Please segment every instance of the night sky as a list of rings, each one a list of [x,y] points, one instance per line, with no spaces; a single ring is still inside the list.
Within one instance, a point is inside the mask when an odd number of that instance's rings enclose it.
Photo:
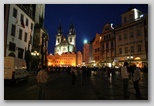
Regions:
[[[117,25],[121,24],[121,14],[122,14],[128,10],[129,8],[134,7],[143,12],[143,14],[147,14],[148,12],[148,4],[46,4],[45,15],[45,21],[44,26],[47,31],[49,35],[49,48],[48,46],[49,53],[54,53],[55,41],[58,27],[61,21],[61,23],[62,27],[64,36],[67,38],[68,29],[69,29],[71,22],[73,22],[76,32],[76,41],[77,51],[82,51],[83,49],[83,43],[84,39],[88,39],[86,40],[90,41],[95,37],[96,33],[101,33],[102,31],[102,29],[106,23],[114,23],[112,24]]]

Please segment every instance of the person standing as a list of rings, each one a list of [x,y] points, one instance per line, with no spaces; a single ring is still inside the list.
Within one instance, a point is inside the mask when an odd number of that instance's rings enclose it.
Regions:
[[[73,67],[71,68],[72,80],[72,85],[75,85],[76,81],[77,73],[77,71],[75,67]]]
[[[124,64],[121,68],[121,74],[123,82],[123,91],[124,97],[128,97],[129,96],[128,93],[128,85],[129,79],[128,66],[128,62],[124,62]]]
[[[47,66],[43,66],[41,70],[39,71],[37,75],[38,89],[38,99],[40,100],[44,100],[45,98],[46,89],[47,85],[48,79],[49,78],[47,72],[48,68],[47,70]]]
[[[82,85],[86,85],[87,81],[87,69],[84,65],[82,68]]]
[[[141,72],[139,68],[138,67],[137,68],[135,64],[136,69],[134,71],[133,76],[133,80],[134,88],[136,92],[135,96],[140,97],[141,95],[140,89],[139,86],[139,81],[141,77]]]

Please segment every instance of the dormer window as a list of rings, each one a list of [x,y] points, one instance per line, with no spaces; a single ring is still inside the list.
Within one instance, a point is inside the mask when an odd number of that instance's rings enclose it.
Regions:
[[[127,18],[125,16],[124,18],[124,23],[128,22],[127,21]]]

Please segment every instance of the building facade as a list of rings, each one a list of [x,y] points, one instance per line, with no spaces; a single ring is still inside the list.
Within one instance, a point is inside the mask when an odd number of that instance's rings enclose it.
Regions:
[[[92,52],[93,48],[92,44],[94,40],[94,38],[92,41],[88,42],[84,42],[83,51],[83,60],[84,64],[91,66],[92,66],[93,58],[93,53]]]
[[[148,66],[148,15],[142,14],[143,13],[135,8],[129,8],[128,11],[127,11],[121,15],[122,24],[117,26],[113,27],[113,24],[108,24],[108,23],[104,26],[101,34],[99,34],[97,33],[93,42],[92,45],[93,65],[98,67],[107,66],[111,67],[112,66],[119,66],[123,65],[124,62],[127,61],[131,64],[135,64],[139,67],[144,67],[144,65]],[[86,52],[90,52],[89,45],[90,44],[84,44],[83,53],[84,54],[83,58],[87,66],[88,58],[88,53]]]
[[[77,66],[81,66],[82,64],[82,53],[80,51],[76,52],[76,35],[74,26],[71,22],[71,25],[70,25],[67,37],[67,40],[63,34],[62,28],[61,24],[59,24],[58,29],[56,36],[56,40],[55,44],[54,55],[48,55],[48,66],[56,66],[60,67]]]
[[[67,37],[68,37],[67,40],[63,34],[61,23],[58,28],[58,31],[57,32],[55,45],[54,54],[59,54],[59,55],[65,52],[75,52],[76,50],[76,36],[75,29],[73,24],[70,25]]]
[[[57,54],[53,55],[48,55],[48,66],[59,67],[68,67],[72,66],[70,67],[74,66],[72,67],[77,66],[81,66],[82,64],[82,54],[79,50],[76,54],[76,52],[67,52],[60,54],[62,55]]]
[[[148,47],[147,44],[148,41],[147,40],[148,35],[147,33],[148,31],[146,26],[148,26],[147,20],[146,16],[143,15],[141,11],[140,11],[135,8],[131,8],[126,12],[121,15],[122,20],[122,24],[120,27],[116,27],[115,31],[116,39],[116,63],[117,61],[118,65],[122,65],[123,63],[123,62],[127,61],[131,63],[135,64],[140,67],[142,67],[146,64],[147,64],[148,59],[147,56],[148,53],[147,48]]]
[[[115,37],[113,25],[112,23],[110,24],[107,23],[103,28],[101,36],[101,48],[100,48],[102,56],[101,59],[101,66],[105,66],[103,65],[107,66],[112,67],[110,66],[114,65],[115,51]]]
[[[27,49],[31,50],[32,48],[33,39],[34,27],[34,18],[33,14],[34,10],[33,11],[33,7],[31,4],[27,9],[26,7],[22,5],[10,4],[9,7],[8,19],[7,26],[7,32],[4,36],[6,37],[6,40],[5,45],[6,43],[5,52],[5,56],[11,56],[23,59],[25,58],[25,53]]]
[[[47,64],[48,44],[48,40],[49,38],[47,33],[45,29],[43,28],[44,24],[45,4],[5,4],[4,7],[4,32],[4,56],[11,56],[19,58],[24,59],[26,60],[27,68],[28,71],[30,68],[32,69],[34,65],[36,69],[38,65],[40,62],[42,65],[46,65]],[[38,61],[38,62],[35,66],[36,61]]]

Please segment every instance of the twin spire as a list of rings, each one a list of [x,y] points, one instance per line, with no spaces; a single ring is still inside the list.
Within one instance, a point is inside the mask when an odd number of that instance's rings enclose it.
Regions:
[[[75,33],[76,35],[75,30],[72,20],[71,19],[71,23],[69,28],[68,35],[75,35]],[[60,23],[58,27],[58,34],[56,35],[62,35],[63,34],[61,22],[61,18],[60,21]]]

